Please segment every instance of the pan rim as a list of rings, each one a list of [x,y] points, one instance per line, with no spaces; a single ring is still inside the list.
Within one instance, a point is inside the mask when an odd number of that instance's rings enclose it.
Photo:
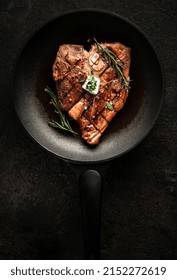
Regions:
[[[154,46],[151,41],[142,29],[133,22],[126,18],[114,12],[102,9],[94,8],[82,8],[78,9],[73,9],[56,16],[50,19],[41,25],[32,32],[26,38],[19,49],[16,58],[14,62],[11,81],[12,89],[11,94],[12,92],[12,98],[15,110],[16,113],[20,122],[30,137],[36,143],[41,147],[57,157],[67,162],[79,165],[83,164],[90,165],[95,164],[99,164],[111,161],[119,157],[120,157],[129,152],[137,146],[143,141],[153,128],[162,109],[165,93],[164,95],[165,83],[165,77],[163,65],[160,58],[157,54],[157,52]],[[127,23],[137,30],[146,40],[150,46],[154,54],[159,65],[160,73],[162,78],[162,82],[161,87],[162,87],[161,94],[161,98],[159,104],[158,109],[153,120],[151,124],[142,137],[133,145],[128,149],[127,149],[121,153],[117,154],[114,156],[96,160],[86,160],[84,159],[78,160],[63,156],[53,151],[45,145],[44,145],[39,141],[35,138],[23,122],[21,118],[16,105],[15,96],[15,91],[14,87],[16,70],[19,59],[22,54],[25,47],[32,38],[37,33],[49,24],[62,17],[72,14],[78,13],[82,13],[84,12],[90,12],[94,13],[96,12],[102,14],[106,14],[120,19]]]

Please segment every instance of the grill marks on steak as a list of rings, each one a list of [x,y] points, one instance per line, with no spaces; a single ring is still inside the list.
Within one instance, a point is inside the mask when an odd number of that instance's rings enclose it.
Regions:
[[[115,69],[109,65],[109,63],[98,50],[94,43],[88,53],[82,45],[72,45],[66,44],[59,47],[54,65],[53,66],[53,77],[56,82],[56,86],[58,97],[59,107],[63,110],[68,112],[69,116],[79,123],[83,139],[87,141],[90,145],[98,144],[101,136],[116,113],[122,109],[128,97],[128,88],[122,83],[122,77],[118,78]],[[121,68],[123,74],[127,81],[129,81],[130,58],[130,49],[119,43],[102,43],[101,45],[109,49],[116,54],[116,59]],[[83,83],[92,70],[94,75],[100,79],[100,88],[98,94],[95,96],[89,93],[82,88]],[[114,110],[111,110],[106,107],[107,102],[111,102],[113,106]]]

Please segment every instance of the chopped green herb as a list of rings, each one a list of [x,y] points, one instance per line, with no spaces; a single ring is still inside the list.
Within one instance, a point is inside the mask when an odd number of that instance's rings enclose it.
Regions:
[[[85,81],[85,79],[80,79],[79,81],[80,83],[84,83]]]
[[[97,85],[97,81],[95,79],[93,71],[91,71],[91,73],[89,77],[90,77],[90,79],[87,83],[86,85],[86,89],[89,91],[94,91],[95,90]]]
[[[112,111],[114,110],[113,104],[109,102],[106,103],[106,108],[107,108]]]
[[[51,99],[51,102],[55,108],[54,112],[58,115],[60,119],[60,123],[56,121],[52,120],[48,121],[48,124],[55,128],[56,128],[67,131],[73,134],[74,136],[77,135],[77,132],[73,131],[73,130],[67,118],[66,119],[66,115],[62,112],[58,106],[58,102],[56,94],[48,87],[46,87],[45,90],[49,95]]]

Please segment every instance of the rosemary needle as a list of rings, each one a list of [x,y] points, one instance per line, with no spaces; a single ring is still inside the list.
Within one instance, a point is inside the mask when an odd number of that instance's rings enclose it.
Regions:
[[[116,54],[108,49],[108,48],[101,46],[100,42],[99,44],[98,41],[94,38],[93,38],[96,44],[98,51],[101,51],[103,55],[104,59],[108,59],[110,65],[116,70],[118,78],[119,77],[121,76],[126,87],[129,87],[128,82],[124,76],[117,61],[116,60]]]
[[[69,122],[69,121],[66,116],[60,109],[58,105],[58,102],[56,94],[47,86],[45,89],[45,93],[46,91],[49,95],[51,100],[51,102],[55,108],[54,112],[59,115],[60,122],[55,121],[53,120],[49,120],[48,123],[50,125],[55,128],[56,128],[67,131],[73,134],[74,136],[78,134],[77,132],[73,131],[73,130]]]

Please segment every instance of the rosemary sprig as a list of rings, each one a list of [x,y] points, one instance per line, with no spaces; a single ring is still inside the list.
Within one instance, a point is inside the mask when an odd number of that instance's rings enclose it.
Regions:
[[[73,130],[70,124],[68,119],[67,119],[65,114],[61,111],[58,105],[58,102],[56,94],[47,86],[45,89],[45,93],[46,91],[49,95],[52,103],[55,109],[54,112],[59,115],[60,121],[60,122],[55,121],[53,120],[49,120],[48,123],[50,125],[55,128],[56,128],[67,131],[73,134],[74,136],[78,134],[77,132],[73,131]]]
[[[116,54],[108,49],[108,48],[101,46],[101,44],[94,38],[93,38],[95,42],[99,52],[100,51],[101,51],[105,60],[106,58],[109,62],[110,66],[111,66],[116,70],[117,74],[118,77],[122,77],[122,79],[126,87],[129,87],[129,84],[127,80],[124,76],[121,70],[120,66],[116,60]]]

